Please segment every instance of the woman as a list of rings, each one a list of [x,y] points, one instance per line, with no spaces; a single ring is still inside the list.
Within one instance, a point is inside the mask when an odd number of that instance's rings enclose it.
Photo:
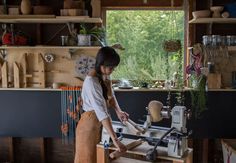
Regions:
[[[109,47],[102,47],[98,52],[96,58],[95,69],[90,72],[85,79],[83,84],[81,97],[83,101],[83,110],[85,111],[82,115],[77,126],[76,133],[76,144],[75,163],[96,163],[96,144],[100,143],[101,131],[101,126],[105,127],[111,138],[114,144],[120,152],[126,151],[126,146],[118,140],[116,135],[112,127],[111,120],[108,113],[108,106],[114,108],[118,117],[122,121],[127,121],[128,117],[127,113],[122,111],[119,106],[112,90],[111,83],[109,77],[113,71],[120,61],[120,57],[113,48]]]

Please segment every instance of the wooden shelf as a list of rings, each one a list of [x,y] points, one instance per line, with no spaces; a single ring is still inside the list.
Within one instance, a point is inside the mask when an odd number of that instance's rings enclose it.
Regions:
[[[189,21],[189,24],[201,24],[202,22],[202,24],[206,23],[204,24],[211,23],[229,23],[233,24],[236,23],[236,18],[196,18],[198,19],[193,19]]]
[[[102,23],[102,19],[100,18],[92,18],[85,16],[58,16],[52,15],[42,16],[36,15],[29,17],[31,16],[25,17],[23,17],[19,15],[16,17],[14,17],[12,18],[7,15],[1,15],[0,18],[0,23],[45,23],[52,24],[69,23]]]
[[[47,88],[0,88],[0,91],[63,91],[61,89],[57,89]]]
[[[81,49],[86,50],[97,50],[101,48],[100,46],[0,46],[0,49],[40,49],[38,48],[45,49],[79,49],[83,50]]]
[[[236,46],[228,46],[228,51],[236,51]],[[192,47],[188,47],[188,50],[194,48]]]

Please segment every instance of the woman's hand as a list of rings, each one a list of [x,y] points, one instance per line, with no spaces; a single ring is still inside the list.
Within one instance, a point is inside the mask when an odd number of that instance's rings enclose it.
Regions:
[[[123,111],[116,111],[117,116],[121,122],[126,121],[128,120],[129,116],[129,114]]]
[[[127,150],[126,146],[117,139],[116,139],[112,141],[114,142],[113,143],[119,152],[123,152],[127,151]]]

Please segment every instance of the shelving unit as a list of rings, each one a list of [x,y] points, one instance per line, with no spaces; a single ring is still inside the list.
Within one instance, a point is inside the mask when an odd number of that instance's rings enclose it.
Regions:
[[[52,17],[48,16],[41,16],[33,15],[32,17],[28,17],[26,18],[19,16],[20,17],[9,18],[8,18],[7,14],[5,18],[5,16],[0,16],[0,23],[42,23],[52,24],[71,23],[102,23],[102,19],[100,18],[92,18],[85,16],[58,16],[52,15]]]
[[[228,46],[228,50],[229,52],[234,51],[232,52],[236,51],[236,46]],[[192,47],[188,47],[188,49],[194,48]]]
[[[0,46],[0,49],[76,49],[81,50],[79,49],[84,50],[96,50],[100,49],[100,46],[48,46],[40,45],[38,46]]]
[[[201,27],[206,29],[205,33],[204,34],[203,30],[199,30],[200,33],[203,32],[202,35],[220,34],[221,35],[234,35],[236,34],[232,32],[235,30],[231,30],[229,31],[231,32],[226,34],[221,32],[223,31],[217,32],[214,30],[217,29],[223,26],[231,26],[231,29],[236,23],[236,18],[197,18],[189,21],[189,24],[195,25],[194,27],[201,24],[206,24],[206,26],[201,26]],[[222,59],[220,62],[222,62],[222,64],[227,63],[231,62],[230,63],[231,66],[227,66],[227,70],[225,67],[223,71],[222,72],[222,67],[220,66],[221,64],[219,63],[217,65],[223,80],[222,81],[222,86],[225,87],[230,87],[232,82],[231,83],[232,78],[232,74],[231,74],[235,69],[235,64],[236,60],[232,59],[230,61],[226,59]],[[236,50],[236,46],[228,46],[228,51],[230,54],[231,55],[235,54]]]
[[[229,24],[236,23],[236,18],[196,18],[198,19],[193,19],[189,21],[189,24],[200,24],[215,23],[220,23],[224,24],[227,23]]]

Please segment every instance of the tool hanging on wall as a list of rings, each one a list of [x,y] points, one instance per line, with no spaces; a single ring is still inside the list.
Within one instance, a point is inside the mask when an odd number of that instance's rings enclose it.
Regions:
[[[8,74],[7,76],[8,72],[8,69],[7,62],[4,62],[1,68],[2,82],[2,88],[8,88]]]
[[[14,71],[14,88],[20,88],[20,70],[18,65],[15,61],[14,63],[13,69]]]
[[[80,98],[81,92],[81,87],[73,86],[75,87],[61,87],[62,90],[61,95],[61,118],[62,122],[61,126],[62,138],[62,142],[66,144],[74,142],[76,126],[76,124],[80,117],[80,108],[82,104],[81,97]]]
[[[39,75],[38,73],[39,78],[40,88],[45,88],[46,86],[45,81],[46,81],[45,77],[46,79],[45,74],[45,66],[43,57],[41,53],[39,53],[38,56],[38,67]]]

